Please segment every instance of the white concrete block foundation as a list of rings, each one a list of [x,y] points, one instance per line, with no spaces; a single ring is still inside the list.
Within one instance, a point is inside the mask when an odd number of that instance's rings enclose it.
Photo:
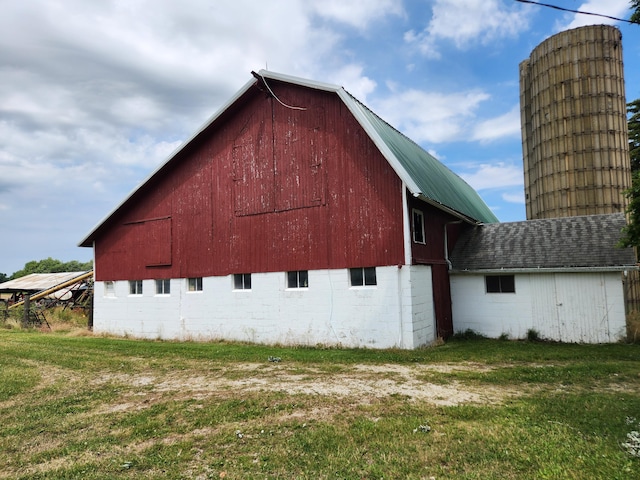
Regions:
[[[203,290],[195,292],[188,291],[187,279],[171,279],[170,295],[156,295],[155,280],[144,280],[142,295],[129,295],[129,281],[103,282],[95,282],[94,315],[94,332],[137,338],[205,341],[221,339],[269,344],[296,345],[320,345],[350,347],[411,349],[432,343],[435,339],[435,325],[430,266],[376,267],[377,286],[350,287],[349,269],[309,271],[309,288],[286,289],[286,272],[254,273],[251,277],[251,290],[233,290],[233,276],[203,278]]]

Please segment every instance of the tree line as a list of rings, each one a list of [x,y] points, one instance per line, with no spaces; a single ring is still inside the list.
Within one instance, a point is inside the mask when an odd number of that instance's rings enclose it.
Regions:
[[[10,277],[3,273],[0,273],[0,283],[10,280],[16,279],[34,273],[52,273],[71,272],[88,271],[93,269],[93,261],[85,262],[80,262],[75,260],[67,262],[63,262],[59,260],[49,257],[49,258],[37,261],[31,261],[26,263],[23,269],[16,271]]]

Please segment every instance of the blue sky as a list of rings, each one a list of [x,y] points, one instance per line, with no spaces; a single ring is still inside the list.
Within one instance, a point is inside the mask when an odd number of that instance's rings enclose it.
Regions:
[[[251,70],[266,69],[343,86],[390,123],[411,137],[476,188],[501,221],[525,220],[519,109],[519,65],[542,40],[560,31],[587,24],[615,24],[622,30],[627,101],[640,98],[640,27],[593,16],[573,14],[513,0],[272,0],[268,2],[249,0],[141,0],[88,2],[83,0],[0,2],[0,272],[11,275],[27,262],[52,257],[63,261],[92,259],[92,249],[79,248],[76,244],[227,100],[251,78]],[[561,7],[629,19],[628,0],[546,0]]]

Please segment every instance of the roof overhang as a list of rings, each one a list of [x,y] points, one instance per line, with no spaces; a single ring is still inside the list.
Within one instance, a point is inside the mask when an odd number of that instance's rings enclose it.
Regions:
[[[610,272],[622,272],[636,270],[640,269],[639,265],[621,265],[617,266],[598,266],[554,267],[534,268],[530,267],[502,269],[487,269],[459,270],[453,269],[448,273],[459,275],[499,275],[522,274],[566,273],[587,273]]]
[[[484,223],[477,220],[461,213],[453,209],[435,201],[427,197],[421,193],[416,194],[412,192],[415,197],[445,212],[446,212],[459,219],[473,225],[483,225]]]

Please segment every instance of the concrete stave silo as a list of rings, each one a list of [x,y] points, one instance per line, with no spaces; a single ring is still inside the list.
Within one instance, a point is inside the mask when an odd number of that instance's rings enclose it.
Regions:
[[[520,84],[522,135],[527,219],[545,218],[619,212],[626,208],[627,201],[624,193],[631,185],[631,180],[622,53],[621,34],[617,27],[597,25],[567,30],[545,40],[533,50],[529,58],[520,64]]]

